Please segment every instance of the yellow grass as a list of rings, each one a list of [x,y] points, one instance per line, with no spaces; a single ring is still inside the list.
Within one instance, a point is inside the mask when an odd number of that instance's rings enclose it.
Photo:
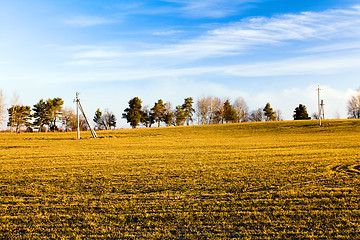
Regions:
[[[0,134],[0,238],[120,238],[124,239],[175,238],[195,239],[248,238],[360,238],[360,140],[360,121],[352,120],[325,121],[325,127],[318,127],[316,121],[299,121],[160,128],[98,132],[100,139],[90,139],[90,133],[82,133],[84,139],[76,141],[76,133]]]

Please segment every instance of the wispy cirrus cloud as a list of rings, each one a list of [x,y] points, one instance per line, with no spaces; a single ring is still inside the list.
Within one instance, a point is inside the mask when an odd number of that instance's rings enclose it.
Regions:
[[[169,77],[188,78],[196,78],[200,76],[229,76],[242,78],[255,77],[300,76],[334,76],[355,71],[357,71],[360,64],[360,51],[349,54],[331,55],[326,54],[316,55],[311,55],[303,57],[291,58],[275,61],[266,61],[240,64],[206,65],[195,67],[180,67],[154,66],[154,65],[138,67],[138,66],[124,61],[127,57],[123,59],[103,60],[105,59],[78,59],[67,64],[74,66],[95,66],[107,69],[104,73],[99,73],[97,68],[87,71],[87,75],[91,74],[91,77],[86,77],[87,80],[96,81],[97,77],[101,76],[102,81],[121,81],[151,79],[165,79]],[[78,75],[77,80],[82,79]],[[95,75],[91,73],[94,70]]]
[[[74,54],[74,58],[78,58],[99,59],[110,58],[119,57],[120,55],[120,53],[116,51],[111,51],[99,49],[94,49],[96,50],[89,50],[87,51]]]
[[[303,57],[293,58],[288,58],[283,60],[275,61],[259,62],[248,64],[229,65],[213,69],[221,72],[225,74],[242,77],[262,77],[285,76],[327,75],[331,75],[344,73],[358,69],[360,62],[360,51],[351,54],[329,55],[328,54],[322,55],[311,55]]]
[[[309,47],[309,48],[304,50],[304,52],[313,53],[333,52],[350,51],[356,50],[360,49],[360,42],[359,40],[355,40],[353,41],[349,41],[337,43],[331,43],[326,45],[322,45]]]
[[[185,32],[182,30],[168,30],[166,31],[157,31],[152,33],[153,35],[160,36],[166,36],[173,35]]]
[[[80,27],[88,27],[100,25],[110,24],[114,23],[119,22],[119,20],[107,18],[96,16],[74,16],[76,17],[71,17],[67,19],[63,20],[64,23],[71,26]]]
[[[219,18],[228,16],[233,15],[250,7],[252,3],[259,2],[261,0],[200,0],[196,1],[186,0],[162,0],[166,2],[174,3],[180,6],[178,9],[182,14],[192,17],[201,18],[201,17],[214,18]]]
[[[240,54],[259,46],[276,46],[282,44],[294,44],[293,41],[313,43],[320,42],[332,45],[332,41],[346,40],[346,38],[360,37],[360,10],[359,5],[345,10],[330,10],[322,12],[306,12],[299,14],[289,14],[276,16],[272,18],[260,17],[251,18],[225,26],[211,30],[199,37],[158,49],[153,49],[143,53],[147,55],[161,55],[174,56],[183,55],[183,57],[202,58],[215,56],[234,55]]]
[[[141,79],[147,76],[151,77],[182,76],[196,76],[204,74],[222,74],[243,77],[257,77],[331,74],[357,69],[360,64],[360,44],[354,40],[360,38],[360,6],[356,6],[346,9],[330,10],[319,12],[306,12],[298,14],[288,14],[275,16],[271,18],[259,17],[246,19],[240,22],[230,24],[207,31],[202,36],[180,41],[176,44],[144,44],[142,48],[129,49],[125,47],[120,49],[116,46],[87,46],[76,48],[76,53],[72,54],[73,60],[69,61],[68,65],[99,65],[113,67],[126,65],[128,71],[134,70],[126,75],[126,79]],[[262,61],[258,59],[250,63],[234,64],[225,60],[228,55],[240,57],[246,54],[249,55],[255,48],[260,48],[266,51],[273,48],[279,49],[279,51],[291,51],[297,53],[280,60]],[[208,59],[212,60],[210,64],[196,63]],[[195,68],[191,66],[194,62],[199,66]],[[124,74],[113,79],[120,79]],[[221,58],[220,62],[215,60]]]

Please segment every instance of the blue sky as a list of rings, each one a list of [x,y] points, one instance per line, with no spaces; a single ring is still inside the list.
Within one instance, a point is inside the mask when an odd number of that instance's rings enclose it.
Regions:
[[[88,117],[92,118],[97,108],[109,109],[117,115],[119,128],[128,126],[121,116],[130,99],[138,95],[143,101],[143,105],[153,105],[160,97],[174,106],[182,104],[184,98],[191,96],[195,99],[204,96],[228,97],[232,100],[241,96],[248,104],[251,111],[264,106],[268,101],[274,109],[280,109],[285,119],[291,119],[295,107],[301,103],[306,105],[310,114],[317,110],[316,87],[320,84],[325,105],[326,118],[346,117],[346,102],[350,94],[360,86],[360,1],[350,0],[304,0],[300,1],[270,0],[209,0],[115,1],[67,0],[59,1],[37,0],[2,1],[0,11],[0,88],[5,93],[7,104],[11,104],[15,92],[20,98],[20,103],[32,106],[42,98],[62,97],[67,107],[74,107],[73,100],[76,90],[80,92]]]

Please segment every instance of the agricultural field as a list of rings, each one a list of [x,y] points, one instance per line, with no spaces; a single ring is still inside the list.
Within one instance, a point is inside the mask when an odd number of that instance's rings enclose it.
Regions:
[[[0,134],[0,239],[36,239],[40,238],[67,239],[226,239],[234,238],[243,239],[305,238],[310,239],[360,239],[360,120],[334,120],[325,122],[324,127],[319,127],[316,121],[295,121],[228,124],[220,125],[118,130],[98,132],[99,139],[92,139],[90,133],[82,133],[83,139],[76,141],[76,133],[40,133]]]

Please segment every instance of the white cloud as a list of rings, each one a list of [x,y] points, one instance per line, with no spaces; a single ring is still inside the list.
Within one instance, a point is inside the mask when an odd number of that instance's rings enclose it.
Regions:
[[[334,43],[323,45],[315,46],[304,50],[304,52],[313,53],[332,52],[344,51],[351,50],[360,50],[360,41],[356,40],[354,41],[350,40],[347,42]]]
[[[99,49],[95,50],[92,50],[78,53],[74,55],[74,58],[110,58],[118,57],[119,55],[119,53],[114,51],[107,51]]]
[[[283,117],[287,120],[292,120],[293,113],[296,107],[300,104],[306,105],[309,116],[318,111],[317,100],[318,102],[318,95],[317,91],[318,85],[312,84],[304,88],[294,88],[284,89],[274,92],[268,91],[255,94],[249,103],[252,107],[252,109],[256,109],[258,107],[265,107],[266,102],[270,102],[271,105],[275,110],[279,109],[283,112]],[[324,102],[325,106],[324,110],[326,119],[343,118],[347,118],[347,102],[352,91],[353,90],[338,90],[326,85],[321,85],[320,97]]]
[[[286,45],[291,50],[301,52],[301,48],[297,44],[305,43],[314,45],[329,46],[341,40],[344,47],[348,41],[355,41],[352,39],[360,37],[360,11],[359,7],[355,7],[345,10],[329,10],[321,12],[306,12],[299,14],[293,14],[279,15],[272,18],[261,17],[251,18],[211,30],[199,37],[182,41],[176,44],[166,45],[158,45],[138,53],[147,56],[153,56],[157,58],[161,58],[174,59],[183,59],[183,61],[191,61],[204,58],[246,54],[255,49],[261,47],[269,49]],[[312,50],[315,52],[321,51],[321,48],[315,49],[308,48],[303,50],[303,54]]]
[[[352,70],[358,70],[358,66],[360,65],[360,52],[354,52],[356,53],[333,55],[311,55],[304,57],[286,59],[278,61],[260,62],[249,64],[245,64],[229,66],[226,66],[218,68],[219,71],[224,71],[226,74],[238,76],[255,77],[284,76],[319,75],[325,75],[345,73]]]
[[[211,30],[199,37],[181,41],[176,44],[156,44],[132,43],[131,46],[134,50],[125,47],[121,48],[117,46],[82,46],[74,48],[71,56],[76,59],[67,62],[74,63],[89,63],[95,59],[105,59],[112,66],[118,64],[123,65],[123,61],[138,68],[143,62],[148,69],[152,66],[159,71],[158,65],[174,69],[180,68],[173,66],[185,65],[194,61],[206,59],[214,60],[221,57],[246,55],[259,48],[267,51],[275,48],[282,52],[291,51],[301,57],[274,61],[237,65],[230,64],[222,60],[220,66],[214,61],[216,66],[201,64],[199,68],[181,67],[187,72],[221,71],[238,76],[265,76],[288,75],[332,72],[357,67],[359,53],[353,51],[347,55],[338,51],[355,50],[360,48],[360,43],[354,39],[360,37],[360,7],[356,6],[345,10],[329,10],[321,12],[308,12],[297,14],[278,15],[272,18],[261,17],[248,19]],[[181,32],[174,30],[160,32],[153,33],[165,36]],[[324,52],[335,53],[339,56],[327,56],[315,55]],[[193,5],[190,1],[181,1],[176,1],[184,4]],[[207,4],[216,4],[220,1],[211,1]],[[165,75],[170,70],[165,69]],[[309,44],[316,47],[308,47]]]
[[[78,60],[76,61],[70,61],[66,63],[65,64],[65,65],[76,66],[86,66],[95,65],[96,63],[95,61],[87,60]]]
[[[180,42],[176,44],[160,45],[132,44],[132,49],[121,44],[104,46],[77,46],[65,49],[71,57],[66,63],[73,76],[64,79],[73,79],[77,81],[122,81],[150,79],[163,79],[175,77],[175,79],[194,78],[202,79],[212,76],[224,77],[266,77],[289,76],[293,77],[306,76],[326,76],[346,74],[350,72],[358,73],[360,62],[360,47],[357,38],[360,34],[360,7],[354,7],[344,10],[329,10],[318,13],[314,12],[276,16],[272,18],[252,18],[208,31],[202,36]],[[260,58],[254,58],[245,63],[241,56],[260,46],[267,50],[278,47],[279,51],[292,51],[296,53],[287,55],[277,59],[269,58],[265,61]],[[233,61],[227,61],[227,55],[237,56],[241,63],[235,65]],[[317,46],[309,48],[308,43]],[[305,42],[302,48],[297,46]],[[351,43],[347,46],[347,39]],[[346,34],[347,38],[342,39]],[[210,62],[203,61],[210,59]],[[342,42],[338,44],[340,38]],[[220,62],[216,58],[221,58]]]
[[[109,24],[113,23],[118,22],[118,20],[95,16],[77,16],[64,20],[63,22],[68,25],[79,27],[89,27],[99,25]]]
[[[210,18],[219,18],[224,17],[235,14],[242,10],[249,8],[251,3],[259,2],[259,0],[199,0],[195,1],[189,0],[164,0],[164,1],[178,4],[183,7],[179,7],[180,13],[185,15],[196,18],[201,18],[205,17]]]
[[[154,32],[153,35],[160,36],[165,36],[172,35],[180,33],[181,33],[185,32],[181,30],[167,30],[169,31],[164,31]]]
[[[201,65],[197,67],[181,66],[170,66],[164,62],[163,64],[154,64],[152,57],[128,53],[121,54],[120,52],[91,50],[78,53],[73,56],[74,59],[66,63],[70,66],[94,66],[102,68],[102,73],[98,68],[88,69],[84,73],[86,81],[123,81],[158,78],[161,77],[165,78],[174,76],[181,77],[217,76],[248,77],[266,77],[289,76],[297,77],[302,76],[332,76],[350,73],[351,72],[358,72],[360,64],[360,51],[331,54],[313,54],[302,57],[296,57],[273,61],[275,60],[240,64],[231,64]],[[80,76],[83,69],[74,69],[74,71],[79,71]],[[143,59],[148,58],[149,62]],[[141,64],[141,60],[146,62]],[[82,79],[77,76],[78,80]],[[90,73],[90,77],[86,76]]]

